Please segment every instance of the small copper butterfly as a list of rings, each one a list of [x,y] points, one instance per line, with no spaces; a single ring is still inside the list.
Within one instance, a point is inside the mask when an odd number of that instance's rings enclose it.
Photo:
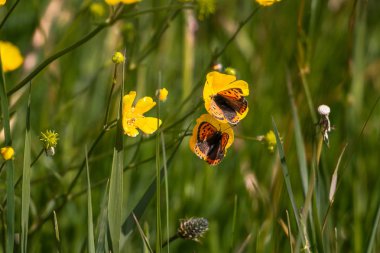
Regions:
[[[219,164],[226,154],[228,148],[232,143],[234,139],[234,135],[231,127],[227,124],[221,123],[214,119],[211,115],[207,114],[203,114],[197,119],[197,123],[193,130],[193,134],[190,140],[190,147],[196,155],[200,158],[204,160],[211,165],[215,165]]]

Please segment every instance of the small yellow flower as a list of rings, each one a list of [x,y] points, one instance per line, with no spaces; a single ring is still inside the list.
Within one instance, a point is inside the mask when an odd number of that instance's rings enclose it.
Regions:
[[[46,150],[48,150],[52,148],[55,148],[58,142],[59,138],[59,134],[57,133],[53,130],[46,130],[45,132],[41,132],[40,139],[41,143],[42,142],[45,149]]]
[[[10,160],[14,158],[14,153],[15,153],[13,148],[9,146],[7,146],[2,148],[1,147],[0,152],[4,160]]]
[[[132,106],[136,96],[136,91],[132,91],[123,97],[122,119],[122,123],[124,131],[124,133],[131,137],[136,137],[139,133],[137,129],[139,129],[146,134],[151,134],[155,132],[162,123],[160,119],[153,117],[145,117],[143,114],[152,109],[156,104],[151,97],[145,97],[138,100],[135,106]]]
[[[262,6],[270,6],[281,1],[282,0],[256,0],[256,2]]]
[[[116,54],[115,52],[112,58],[112,61],[116,64],[118,64],[123,63],[125,59],[124,55],[120,52],[116,52]]]
[[[158,96],[159,100],[163,102],[166,101],[168,94],[168,90],[165,88],[163,88],[156,91],[156,96]]]
[[[0,0],[0,6],[5,4],[6,2],[6,0]]]
[[[104,6],[100,3],[93,3],[90,5],[90,9],[91,13],[95,16],[100,17],[104,16],[105,12]]]
[[[273,152],[276,145],[276,138],[274,133],[271,129],[269,132],[268,131],[264,137],[264,139],[267,145],[269,151],[272,152]]]
[[[0,41],[1,58],[2,62],[3,71],[6,72],[12,71],[16,69],[22,65],[23,61],[23,57],[20,52],[20,51],[16,46],[9,42],[5,41]]]
[[[109,5],[115,5],[120,3],[127,4],[132,4],[142,1],[140,0],[105,0],[105,2]]]

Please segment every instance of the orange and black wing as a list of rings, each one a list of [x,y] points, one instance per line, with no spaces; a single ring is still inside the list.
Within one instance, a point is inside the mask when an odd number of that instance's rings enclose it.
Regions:
[[[208,157],[207,155],[206,161],[211,165],[215,165],[219,164],[224,157],[225,155],[225,148],[228,142],[229,136],[227,133],[220,133],[220,131],[217,135],[217,137],[215,140],[216,143],[214,143],[210,145],[211,147],[209,150]]]
[[[237,124],[240,120],[239,114],[243,114],[247,110],[248,106],[248,102],[242,94],[241,89],[237,88],[230,89],[218,92],[216,96],[213,97],[213,102],[215,103],[215,107],[219,108],[222,113],[224,118],[231,124]]]
[[[211,124],[207,122],[201,122],[198,128],[197,137],[197,141],[194,150],[197,156],[204,160],[206,160],[207,157],[210,149],[209,140],[210,140],[214,137],[217,132],[217,129]]]

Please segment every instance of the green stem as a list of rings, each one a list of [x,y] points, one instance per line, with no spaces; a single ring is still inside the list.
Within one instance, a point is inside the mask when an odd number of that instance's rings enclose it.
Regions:
[[[112,84],[108,99],[107,103],[107,107],[105,116],[104,121],[104,126],[106,127],[108,119],[109,112],[111,101],[112,95],[116,84],[117,72],[117,64],[115,64],[114,73],[112,81]]]
[[[108,22],[110,23],[104,23],[95,28],[95,29],[78,41],[51,56],[41,63],[41,64],[19,83],[14,87],[8,91],[7,95],[10,96],[20,89],[24,86],[36,76],[45,68],[52,62],[62,56],[70,52],[78,47],[82,45],[91,39],[101,31],[108,26],[112,24],[112,22]]]
[[[10,16],[11,14],[14,10],[18,4],[20,0],[16,0],[16,1],[9,10],[8,12],[3,19],[0,24],[0,30],[1,30],[7,20]]]

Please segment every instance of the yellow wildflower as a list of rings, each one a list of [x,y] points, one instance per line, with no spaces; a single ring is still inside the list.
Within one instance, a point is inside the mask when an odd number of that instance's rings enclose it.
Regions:
[[[256,0],[256,2],[262,6],[270,6],[281,1],[282,0]]]
[[[6,0],[0,0],[0,6],[5,4],[6,2]]]
[[[104,6],[100,3],[92,3],[90,6],[90,10],[93,15],[96,16],[100,17],[104,16],[105,12]]]
[[[236,80],[236,76],[219,73],[219,72],[214,71],[207,74],[206,81],[203,92],[203,96],[206,110],[215,118],[221,122],[235,125],[247,115],[249,109],[248,107],[248,103],[245,97],[249,95],[249,90],[248,83],[242,80]]]
[[[15,153],[13,148],[11,146],[7,146],[2,148],[1,147],[0,152],[4,160],[6,160],[6,161],[14,158],[14,153]]]
[[[53,130],[46,130],[45,132],[41,132],[40,139],[41,143],[42,142],[45,149],[46,150],[48,150],[50,148],[55,148],[58,142],[59,138],[59,134],[57,133]]]
[[[123,63],[125,59],[124,55],[120,52],[116,52],[116,54],[115,52],[112,58],[112,61],[116,64],[118,64]]]
[[[165,88],[163,88],[156,91],[156,96],[158,96],[159,100],[164,102],[165,101],[166,101],[168,94],[168,90]]]
[[[268,131],[264,137],[264,139],[267,145],[269,151],[272,152],[274,151],[274,147],[276,146],[276,138],[274,133],[271,129],[269,132]]]
[[[20,52],[20,51],[16,46],[9,42],[5,41],[0,41],[1,58],[2,62],[3,71],[6,72],[12,71],[16,69],[22,65],[23,61],[23,57]]]
[[[138,100],[135,106],[132,106],[136,96],[136,91],[132,91],[123,97],[122,120],[123,130],[124,128],[124,133],[131,137],[136,137],[139,133],[137,129],[139,129],[146,134],[151,134],[155,132],[161,124],[163,122],[159,119],[154,117],[146,117],[142,114],[152,109],[156,104],[151,97],[145,97]]]
[[[115,5],[120,3],[127,4],[131,4],[136,3],[142,1],[140,0],[105,0],[105,2],[109,5]]]

